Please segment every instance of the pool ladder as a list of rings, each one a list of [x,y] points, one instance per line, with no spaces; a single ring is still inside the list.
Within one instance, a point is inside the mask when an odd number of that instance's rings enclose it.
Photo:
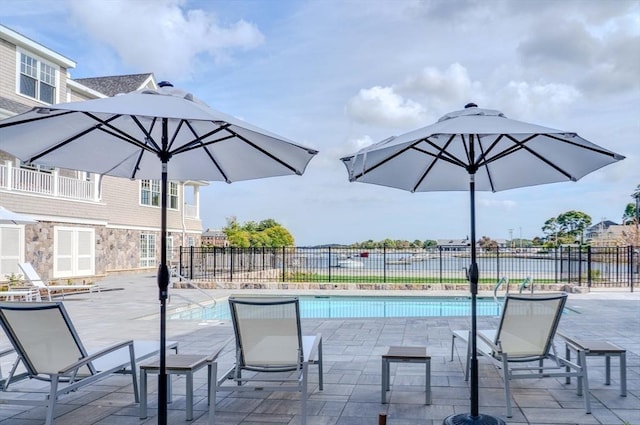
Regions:
[[[181,283],[185,283],[187,286],[196,290],[203,294],[213,302],[213,306],[215,307],[217,303],[217,300],[198,286],[192,282],[192,280],[184,276],[183,276],[174,269],[171,269],[171,277],[175,277],[180,279]],[[191,299],[181,294],[176,293],[172,294],[170,292],[169,299],[169,303],[172,295],[173,296],[177,297],[187,302],[187,303],[194,304],[203,309],[210,307],[211,306],[206,306],[199,302]]]

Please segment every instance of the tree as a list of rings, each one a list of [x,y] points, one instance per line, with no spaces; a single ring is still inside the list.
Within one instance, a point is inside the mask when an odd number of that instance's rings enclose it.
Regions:
[[[585,213],[578,211],[571,210],[561,214],[556,217],[552,217],[545,221],[542,231],[547,235],[547,240],[552,242],[552,246],[565,243],[573,243],[579,239],[581,243],[584,230],[591,225],[592,221],[591,217]]]
[[[634,199],[634,203],[630,203],[626,205],[624,213],[622,219],[623,224],[627,225],[631,224],[635,224],[638,218],[639,211],[638,210],[638,206],[640,202],[640,183],[634,191],[630,196]]]
[[[483,237],[479,240],[478,244],[480,248],[486,251],[493,251],[497,250],[498,246],[498,243],[494,240],[493,240],[486,236],[481,236]]]
[[[230,243],[230,246],[243,248],[250,247],[274,247],[293,246],[295,242],[293,237],[289,231],[272,219],[266,219],[259,222],[249,221],[242,225],[240,225],[235,217],[227,217],[227,226],[222,229]]]

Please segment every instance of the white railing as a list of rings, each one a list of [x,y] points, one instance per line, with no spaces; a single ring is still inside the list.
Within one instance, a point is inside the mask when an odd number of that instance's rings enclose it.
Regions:
[[[44,172],[33,170],[14,167],[10,161],[6,161],[4,164],[0,164],[0,188],[8,190],[32,193],[49,196],[80,200],[97,201],[96,185],[93,181],[89,181],[60,176],[57,169],[50,172]]]
[[[183,204],[185,217],[190,218],[197,219],[199,218],[198,209],[196,205]]]

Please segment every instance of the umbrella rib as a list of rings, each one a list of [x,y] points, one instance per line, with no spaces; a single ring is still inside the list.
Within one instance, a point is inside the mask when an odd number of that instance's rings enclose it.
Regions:
[[[60,142],[49,148],[30,158],[27,162],[31,163],[66,145],[73,142],[79,138],[96,130],[100,130],[105,131],[100,127],[101,126],[97,124],[91,127],[76,134]],[[102,120],[98,120],[101,124],[108,125],[108,121],[111,121],[119,117],[118,115],[114,115],[107,121]],[[95,120],[96,118],[90,114],[86,114]],[[117,138],[119,136],[114,134]]]
[[[0,122],[0,128],[7,128],[12,126],[25,124],[42,120],[49,119],[64,115],[70,114],[76,111],[65,111],[57,114],[53,116],[46,114],[42,116],[26,119],[24,120],[5,123]],[[45,110],[49,111],[53,110],[49,108],[36,107],[31,110],[38,111]],[[55,110],[58,111],[60,110]]]
[[[174,154],[178,154],[182,153],[199,148],[203,148],[207,145],[230,139],[234,137],[233,133],[227,136],[217,139],[206,142],[202,140],[211,136],[224,130],[227,130],[230,124],[226,123],[211,131],[207,133],[199,136],[191,124],[191,123],[187,121],[186,124],[191,131],[195,138],[195,139],[189,142],[184,144],[171,153]]]
[[[434,160],[431,162],[425,171],[418,180],[412,189],[412,192],[415,192],[438,161],[439,159],[447,161],[455,164],[455,157],[451,158],[444,158],[443,156],[447,147],[451,144],[455,137],[455,135],[451,135],[445,144],[440,148],[427,139],[424,140],[426,141],[439,150],[438,154],[435,156],[431,153],[424,151],[423,152],[428,154],[434,156]]]

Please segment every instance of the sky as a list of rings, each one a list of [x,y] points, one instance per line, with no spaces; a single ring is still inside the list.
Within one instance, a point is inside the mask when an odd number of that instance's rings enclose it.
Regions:
[[[460,239],[469,236],[469,196],[466,192],[411,193],[392,188],[350,182],[340,158],[366,145],[428,125],[471,101],[484,108],[500,110],[510,118],[577,133],[588,140],[627,157],[578,181],[476,194],[476,235],[500,239],[541,237],[545,220],[574,209],[591,215],[594,224],[604,219],[619,222],[640,178],[640,0],[453,0],[231,0],[64,0],[2,0],[0,23],[77,62],[70,77],[80,78],[153,72],[157,81],[168,80],[217,109],[319,151],[302,176],[288,176],[229,184],[213,182],[201,190],[201,216],[204,228],[221,229],[232,216],[242,223],[272,218],[287,228],[300,246],[373,240]]]

